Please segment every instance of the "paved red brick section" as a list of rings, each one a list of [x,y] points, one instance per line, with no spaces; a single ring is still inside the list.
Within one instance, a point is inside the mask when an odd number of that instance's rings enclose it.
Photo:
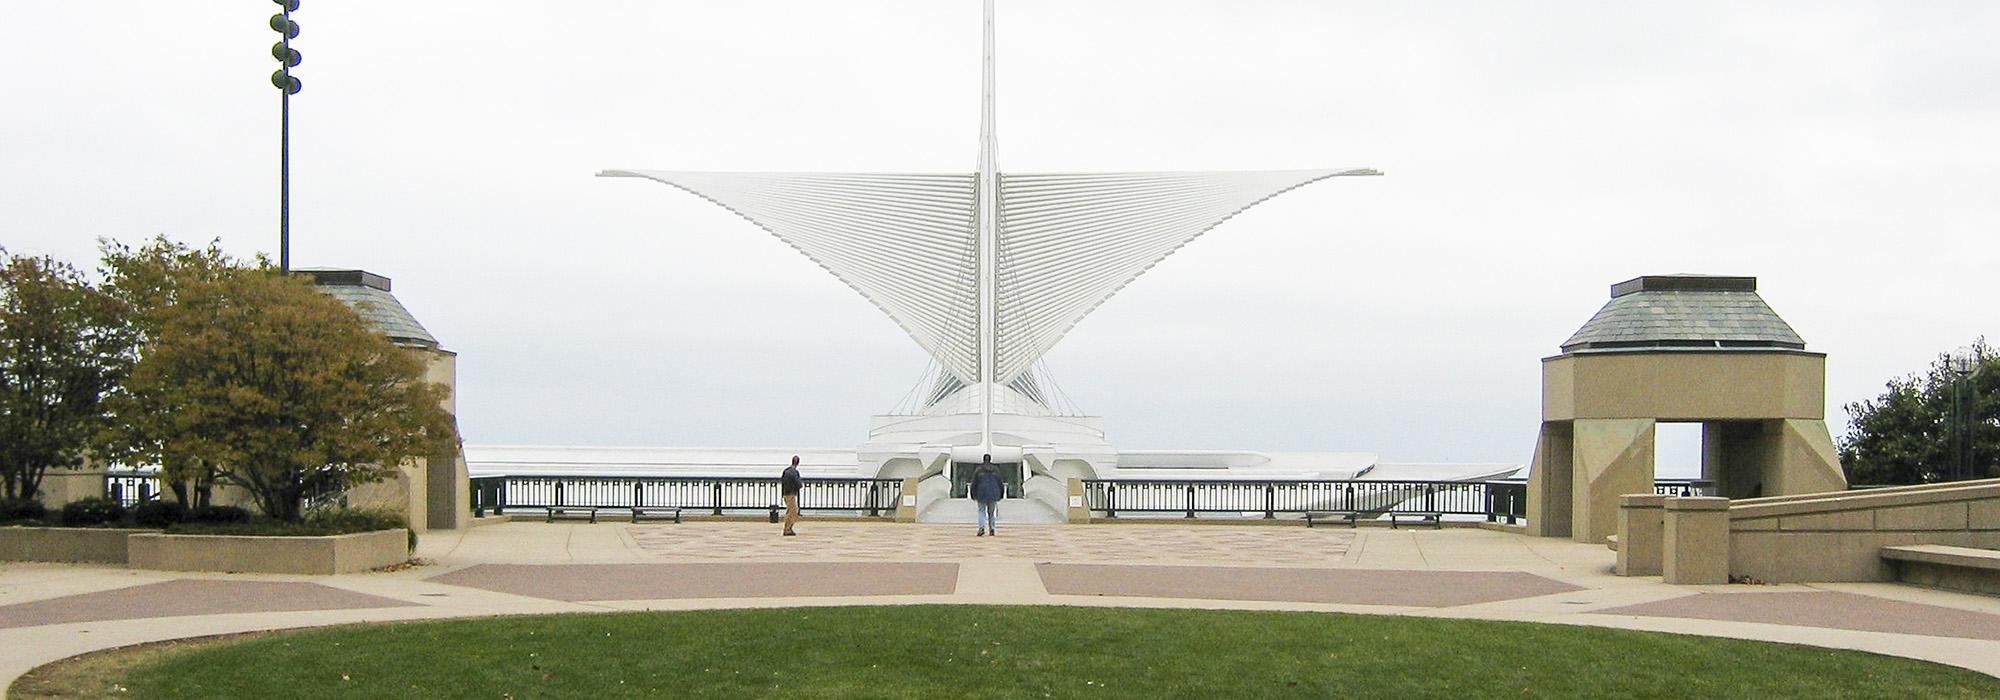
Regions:
[[[535,565],[481,564],[429,579],[435,582],[540,598],[567,601],[620,600],[952,594],[955,590],[959,566],[954,563],[788,563],[758,562],[748,563],[582,564]]]
[[[2000,641],[2000,615],[1989,614],[1832,591],[1704,593],[1649,603],[1592,611],[1603,614],[1719,620],[1989,640]]]
[[[110,590],[0,606],[0,628],[9,628],[100,621],[219,614],[400,607],[420,604],[343,590],[309,582],[292,582],[180,579]]]
[[[905,562],[945,559],[1024,559],[1032,561],[1274,564],[1302,566],[1338,564],[1355,541],[1356,532],[1342,528],[1227,526],[1192,526],[1169,523],[1082,527],[1058,525],[1006,525],[999,537],[976,537],[973,524],[824,527],[808,520],[795,538],[778,537],[776,526],[719,523],[628,526],[627,530],[640,549],[664,559],[767,560],[873,560]]]
[[[1426,607],[1446,607],[1531,597],[1582,590],[1576,586],[1527,573],[1276,568],[1064,564],[1042,563],[1036,567],[1049,594],[1087,595]]]

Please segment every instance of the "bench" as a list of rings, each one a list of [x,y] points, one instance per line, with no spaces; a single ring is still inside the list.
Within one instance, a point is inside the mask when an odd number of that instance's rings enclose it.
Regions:
[[[1991,594],[2000,593],[2000,550],[1929,544],[1880,547],[1879,556],[1896,567],[1897,580],[1907,583],[1949,589]]]
[[[588,517],[591,523],[597,523],[597,508],[592,506],[544,506],[546,513],[546,522],[552,523],[558,517]]]
[[[673,523],[682,523],[682,508],[675,506],[636,506],[630,508],[633,523],[638,523],[642,518],[657,515],[662,518],[671,516]]]
[[[1929,544],[1918,545],[1886,546],[1880,548],[1880,556],[1885,559],[1900,561],[1910,561],[1950,566],[2000,571],[2000,550],[1974,548]]]
[[[681,507],[669,506],[545,506],[546,521],[552,523],[558,517],[587,517],[590,523],[597,523],[599,511],[607,511],[630,514],[631,520],[635,524],[645,517],[671,518],[676,523],[682,522]]]
[[[1313,527],[1319,521],[1345,520],[1352,527],[1358,527],[1358,521],[1370,514],[1362,511],[1309,511],[1304,514],[1307,527]]]
[[[1403,521],[1411,521],[1418,524],[1427,522],[1437,529],[1442,529],[1442,513],[1436,512],[1390,512],[1391,528],[1396,529]]]

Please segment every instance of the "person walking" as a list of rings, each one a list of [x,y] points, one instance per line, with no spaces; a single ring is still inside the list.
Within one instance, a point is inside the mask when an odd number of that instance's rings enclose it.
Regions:
[[[977,522],[979,530],[976,536],[997,535],[997,504],[1004,496],[1005,487],[997,470],[991,462],[991,455],[983,455],[981,464],[975,471],[971,480],[971,495],[978,504]]]
[[[786,511],[783,522],[783,536],[795,536],[794,526],[800,515],[799,498],[802,487],[802,478],[798,469],[801,457],[794,455],[789,466],[782,472],[780,488]]]

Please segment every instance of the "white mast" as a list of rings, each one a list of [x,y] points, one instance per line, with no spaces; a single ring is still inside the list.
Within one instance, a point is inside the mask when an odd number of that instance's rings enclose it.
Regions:
[[[982,108],[976,191],[976,218],[978,226],[977,257],[978,261],[977,286],[979,298],[979,385],[981,396],[981,450],[985,455],[993,452],[991,421],[994,397],[996,313],[994,291],[996,276],[998,200],[997,147],[995,131],[994,80],[994,1],[984,0]]]
[[[963,174],[863,173],[740,173],[631,170],[606,170],[600,176],[647,178],[683,189],[723,205],[788,243],[876,304],[957,379],[980,393],[980,453],[995,454],[992,423],[999,387],[1024,375],[1073,325],[1121,288],[1191,240],[1247,208],[1286,191],[1329,177],[1381,174],[1371,169],[1269,171],[1012,174],[1018,192],[1002,203],[996,137],[994,0],[984,0],[980,142],[976,174],[969,188]],[[1009,338],[1003,347],[997,331],[998,237],[1003,210],[1014,215],[1010,228],[1009,305],[1020,314],[1010,317]],[[964,316],[977,313],[976,340],[966,344]],[[964,239],[966,215],[975,223],[974,240]],[[1010,446],[1006,461],[1018,459],[1018,447]],[[952,445],[955,457],[972,446]],[[970,252],[974,269],[961,267]],[[1016,284],[1014,271],[1028,270]]]

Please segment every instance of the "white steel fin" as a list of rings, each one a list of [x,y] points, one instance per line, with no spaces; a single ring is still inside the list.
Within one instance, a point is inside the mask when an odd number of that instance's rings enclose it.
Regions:
[[[1190,241],[1250,206],[1292,189],[1330,177],[1380,174],[1372,169],[1215,172],[1004,174],[1000,175],[995,382],[1004,384],[1022,375],[1074,325],[1128,283]]]
[[[671,185],[710,200],[744,217],[798,250],[872,301],[952,374],[975,383],[979,365],[977,291],[974,278],[973,174],[738,173],[636,170],[606,170],[599,176],[644,178]]]

